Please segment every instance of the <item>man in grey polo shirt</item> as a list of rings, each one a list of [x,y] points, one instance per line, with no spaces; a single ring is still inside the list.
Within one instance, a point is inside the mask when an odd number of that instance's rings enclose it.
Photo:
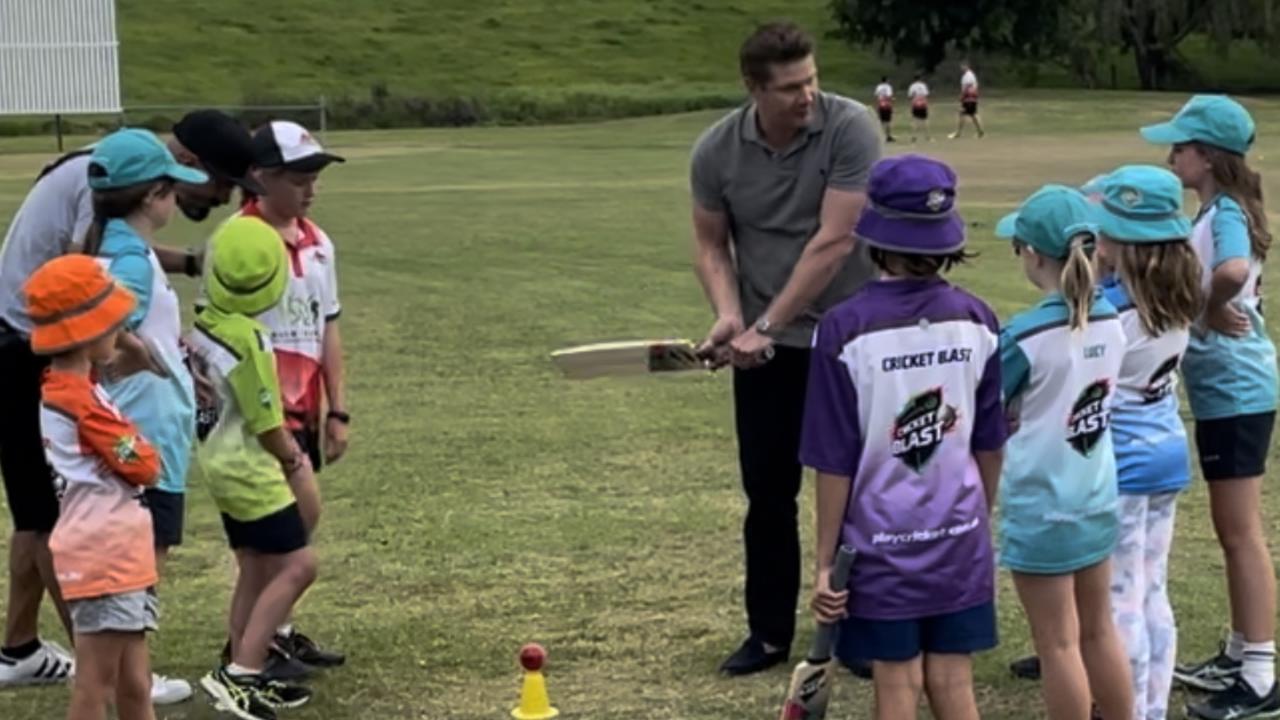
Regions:
[[[28,340],[33,324],[26,311],[22,287],[31,274],[46,262],[76,248],[95,219],[93,194],[88,185],[91,149],[80,149],[60,157],[42,170],[10,222],[0,249],[0,377],[4,378],[5,402],[0,418],[0,469],[12,523],[8,554],[8,601],[5,605],[6,621],[0,645],[0,687],[65,682],[72,669],[72,658],[54,643],[42,641],[38,633],[39,610],[46,589],[54,601],[69,637],[72,633],[70,618],[60,596],[47,541],[59,515],[59,501],[43,449],[39,417],[41,377],[50,360],[32,353]],[[176,126],[168,146],[180,163],[206,171],[211,177],[204,185],[176,185],[177,205],[191,220],[204,220],[213,208],[229,202],[234,184],[260,190],[246,175],[252,155],[249,133],[232,118],[212,109],[190,112]],[[156,246],[156,254],[167,271],[198,275],[202,265],[199,254]],[[183,681],[156,676],[152,686],[152,700],[161,705],[190,697],[192,689]],[[119,369],[141,368],[152,362],[145,352],[126,357]]]
[[[874,275],[865,248],[855,243],[851,231],[866,201],[865,188],[870,170],[881,154],[877,123],[863,104],[819,90],[811,36],[791,23],[763,25],[741,46],[740,67],[752,101],[705,130],[692,151],[691,174],[697,274],[717,317],[701,349],[717,365],[733,364],[735,413],[742,481],[749,502],[745,524],[747,639],[724,663],[721,671],[734,676],[758,672],[785,661],[793,638],[800,581],[800,555],[797,500],[802,474],[798,452],[813,328],[822,312],[850,295]]]

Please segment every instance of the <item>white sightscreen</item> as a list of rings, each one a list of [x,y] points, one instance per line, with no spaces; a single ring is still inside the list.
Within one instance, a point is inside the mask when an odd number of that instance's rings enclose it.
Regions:
[[[114,0],[0,0],[0,114],[114,113],[121,110]]]

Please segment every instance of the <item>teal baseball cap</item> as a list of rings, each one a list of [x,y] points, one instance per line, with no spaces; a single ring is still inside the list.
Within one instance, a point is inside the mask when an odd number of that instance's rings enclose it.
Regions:
[[[1196,95],[1189,100],[1170,121],[1141,128],[1140,133],[1150,143],[1170,145],[1191,142],[1197,142],[1220,148],[1239,155],[1246,154],[1254,142],[1256,133],[1255,123],[1246,109],[1236,101],[1226,95]]]
[[[144,129],[126,128],[112,133],[104,138],[93,147],[88,172],[90,188],[94,190],[111,190],[167,178],[179,182],[198,185],[207,182],[209,177],[205,172],[179,164],[172,154],[154,133]]]
[[[1163,242],[1188,239],[1193,226],[1183,211],[1183,187],[1178,177],[1167,169],[1151,165],[1129,165],[1120,167],[1096,182],[1099,189],[1099,200],[1094,206],[1099,229],[1108,239],[1123,243]]]
[[[1017,240],[1030,246],[1039,254],[1058,259],[1065,259],[1070,253],[1070,243],[1072,238],[1081,233],[1096,233],[1095,213],[1085,195],[1079,189],[1057,184],[1050,184],[1042,187],[1026,199],[1015,212],[1007,215],[998,222],[996,229],[997,236]]]

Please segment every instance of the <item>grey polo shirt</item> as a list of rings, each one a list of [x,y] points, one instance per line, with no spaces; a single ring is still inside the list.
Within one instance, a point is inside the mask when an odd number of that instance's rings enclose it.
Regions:
[[[819,228],[821,204],[825,189],[864,190],[872,167],[882,154],[877,122],[864,105],[838,95],[822,92],[818,96],[810,124],[784,152],[774,152],[760,135],[753,103],[735,110],[705,131],[692,149],[691,186],[694,201],[707,210],[726,213],[738,275],[741,304],[745,322],[753,324],[787,282],[806,245]],[[852,294],[875,275],[864,242],[860,244],[816,302],[777,334],[776,341],[782,345],[809,348],[814,327],[823,312]]]
[[[84,154],[67,160],[37,181],[12,219],[0,251],[0,319],[24,335],[29,335],[33,326],[27,314],[22,288],[27,279],[44,263],[67,253],[73,244],[82,240],[93,219],[92,193],[88,185],[89,154]]]

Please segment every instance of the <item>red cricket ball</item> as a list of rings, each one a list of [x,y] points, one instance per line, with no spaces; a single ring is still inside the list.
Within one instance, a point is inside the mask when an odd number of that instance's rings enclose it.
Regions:
[[[519,656],[520,663],[525,670],[530,671],[537,671],[541,669],[545,663],[547,654],[545,648],[539,644],[535,643],[528,643],[521,648]]]

